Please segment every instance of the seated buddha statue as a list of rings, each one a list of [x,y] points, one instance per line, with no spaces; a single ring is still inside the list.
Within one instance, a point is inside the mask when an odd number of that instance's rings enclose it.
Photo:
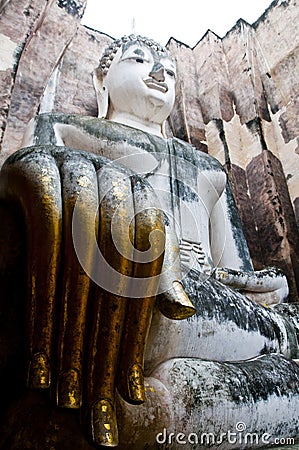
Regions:
[[[12,202],[21,211],[25,226],[27,281],[27,320],[28,387],[53,392],[58,408],[85,411],[87,435],[96,446],[118,446],[122,448],[152,448],[160,442],[176,448],[183,433],[190,447],[201,433],[222,433],[223,440],[238,422],[257,433],[267,430],[276,435],[291,436],[299,433],[296,411],[299,401],[299,368],[293,360],[298,358],[298,308],[285,303],[288,296],[287,280],[281,271],[272,267],[254,271],[235,203],[224,169],[216,159],[185,142],[165,135],[165,122],[173,107],[175,98],[176,66],[168,50],[150,39],[134,35],[116,40],[106,49],[94,74],[94,81],[99,107],[99,118],[56,113],[38,115],[29,126],[21,150],[12,155],[3,166],[0,177],[1,200],[6,204]],[[76,448],[69,436],[64,448]],[[281,411],[272,417],[270,412],[279,405]],[[65,439],[66,431],[60,430],[60,440]]]

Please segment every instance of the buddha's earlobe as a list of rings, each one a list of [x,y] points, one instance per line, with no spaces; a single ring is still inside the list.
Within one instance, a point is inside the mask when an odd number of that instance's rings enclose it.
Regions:
[[[103,84],[103,76],[100,70],[98,68],[94,70],[93,75],[93,82],[95,89],[97,98],[98,108],[98,117],[103,118],[107,117],[108,107],[108,89]]]
[[[162,122],[161,127],[161,133],[164,138],[167,138],[166,127],[166,120]]]

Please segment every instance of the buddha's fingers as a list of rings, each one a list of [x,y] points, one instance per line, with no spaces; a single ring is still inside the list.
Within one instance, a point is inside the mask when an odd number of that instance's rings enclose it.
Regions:
[[[157,202],[154,194],[139,178],[132,178],[132,184],[134,196],[135,218],[135,225],[134,278],[131,285],[131,298],[128,305],[122,344],[119,372],[118,387],[120,393],[127,402],[138,404],[144,401],[144,388],[143,371],[145,346],[159,285],[164,256],[165,238],[164,218],[162,212],[155,206]]]
[[[81,154],[72,153],[72,158],[65,158],[60,170],[61,174],[63,205],[63,266],[62,291],[60,309],[60,325],[58,345],[58,365],[57,400],[58,406],[68,408],[80,408],[82,401],[82,377],[85,333],[88,302],[91,285],[91,276],[94,261],[97,239],[98,217],[98,190],[96,172],[92,163]]]
[[[5,196],[21,207],[25,216],[26,230],[28,302],[27,336],[29,337],[30,365],[28,384],[33,388],[49,388],[51,379],[52,345],[55,310],[56,306],[55,302],[60,261],[62,214],[60,176],[55,160],[51,154],[51,147],[42,147],[33,151],[29,148],[8,159],[2,170],[2,185],[1,189]]]
[[[90,412],[91,435],[95,443],[99,445],[107,445],[112,446],[118,444],[118,435],[115,406],[115,383],[119,350],[121,342],[121,334],[125,315],[126,299],[104,291],[99,288],[96,291],[94,299],[94,321],[88,368],[86,376],[87,390],[87,401]]]
[[[165,226],[166,233],[165,254],[159,289],[159,295],[157,299],[157,305],[161,313],[168,318],[175,320],[183,320],[195,314],[196,310],[185,292],[181,283],[182,277],[181,262],[179,244],[175,233],[169,224]]]
[[[87,377],[87,393],[91,416],[91,431],[94,442],[99,445],[114,446],[118,444],[118,436],[115,411],[115,383],[120,345],[130,284],[133,273],[133,258],[134,214],[133,198],[131,194],[131,181],[127,173],[123,173],[112,167],[104,166],[98,173],[98,182],[100,198],[99,253],[95,276],[98,285],[93,306],[93,328],[90,347],[89,365]]]

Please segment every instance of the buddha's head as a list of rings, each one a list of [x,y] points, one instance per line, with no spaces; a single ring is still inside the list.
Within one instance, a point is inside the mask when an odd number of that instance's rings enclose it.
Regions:
[[[176,68],[168,50],[152,40],[144,37],[131,35],[114,41],[105,51],[95,72],[94,82],[97,93],[99,112],[99,117],[103,117],[159,135],[164,135],[163,130],[164,123],[172,109],[175,97],[175,90]]]

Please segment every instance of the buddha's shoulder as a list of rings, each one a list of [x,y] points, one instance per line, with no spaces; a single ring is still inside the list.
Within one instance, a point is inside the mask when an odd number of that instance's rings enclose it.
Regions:
[[[69,140],[67,136],[72,136],[72,141],[77,138],[80,142],[80,135],[84,134],[91,139],[96,139],[97,141],[108,142],[113,145],[124,144],[138,148],[152,153],[156,148],[165,146],[165,141],[161,138],[142,131],[138,129],[102,118],[87,116],[76,114],[54,113],[42,113],[34,119],[34,134],[45,141],[57,144],[57,137],[61,137],[64,144]],[[40,141],[35,140],[36,143],[45,143]]]
[[[197,167],[202,171],[224,171],[223,167],[217,159],[206,153],[197,149],[192,145],[176,137],[165,139],[125,125],[97,117],[63,113],[45,113],[41,114],[34,119],[34,130],[30,132],[32,137],[30,145],[35,144],[43,144],[66,145],[72,148],[77,148],[77,143],[82,148],[88,147],[87,150],[94,151],[97,147],[100,140],[105,147],[105,143],[118,147],[119,145],[128,147],[138,149],[142,152],[155,153],[159,160],[159,154],[164,155],[170,152],[177,158],[181,158]],[[82,134],[86,136],[84,138],[82,142]]]
[[[45,134],[49,137],[55,129],[66,128],[71,128],[79,130],[87,134],[91,135],[96,136],[100,134],[104,134],[104,135],[109,133],[109,121],[97,117],[91,116],[86,116],[79,114],[72,114],[57,112],[53,112],[49,113],[43,113],[36,116],[33,122],[36,135],[37,134]]]
[[[181,157],[189,161],[194,164],[202,170],[209,170],[224,171],[222,164],[214,157],[198,149],[191,144],[188,143],[177,138],[172,138],[172,144],[175,150],[176,156]]]

